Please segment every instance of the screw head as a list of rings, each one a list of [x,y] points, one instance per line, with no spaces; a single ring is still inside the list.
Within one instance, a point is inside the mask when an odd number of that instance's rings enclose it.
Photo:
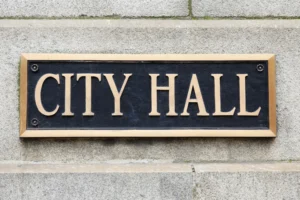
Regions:
[[[258,72],[260,72],[264,71],[264,65],[260,64],[258,64],[256,68]]]
[[[39,69],[38,65],[37,64],[33,64],[32,66],[31,64],[31,69],[33,72],[37,72]]]
[[[31,120],[31,125],[35,127],[39,124],[39,123],[38,119],[34,118]]]

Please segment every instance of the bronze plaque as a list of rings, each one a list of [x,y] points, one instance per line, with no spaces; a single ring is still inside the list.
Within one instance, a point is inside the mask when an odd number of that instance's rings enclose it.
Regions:
[[[276,137],[275,72],[275,56],[267,54],[251,55],[138,55],[64,54],[23,54],[21,58],[20,81],[20,137]]]

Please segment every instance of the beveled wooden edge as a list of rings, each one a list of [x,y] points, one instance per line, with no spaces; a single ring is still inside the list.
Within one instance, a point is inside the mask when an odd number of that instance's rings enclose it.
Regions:
[[[20,81],[19,100],[20,106],[19,104],[20,120],[20,138],[24,132],[25,134],[26,129],[27,113],[27,58],[22,55],[21,57],[19,73],[20,73]]]
[[[269,60],[275,54],[35,54],[25,53],[21,55],[28,60],[77,60],[75,61],[82,60],[88,60],[95,61],[93,60],[122,61],[140,61],[138,60],[153,61],[157,60],[160,61],[189,61],[187,60],[196,61],[242,61],[247,60],[251,61],[260,60]]]
[[[61,137],[276,137],[276,90],[275,86],[276,82],[275,67],[275,54],[22,54],[21,58],[20,81],[20,137],[24,138]],[[27,64],[28,60],[87,60],[94,61],[98,60],[109,61],[178,61],[268,61],[269,104],[269,130],[190,130],[137,130],[26,130],[27,104]]]
[[[274,133],[269,130],[189,130],[191,129],[185,130],[180,130],[175,130],[27,130],[20,136],[24,138],[37,137],[274,137]]]
[[[275,67],[276,63],[275,54],[268,59],[268,80],[269,98],[269,126],[270,130],[274,133],[274,137],[276,137],[277,133],[276,122],[276,83],[276,71]]]

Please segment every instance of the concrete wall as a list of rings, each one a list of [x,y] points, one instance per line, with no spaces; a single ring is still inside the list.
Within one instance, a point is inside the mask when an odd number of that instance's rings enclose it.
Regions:
[[[193,166],[186,164],[152,164],[144,165],[138,164],[116,165],[99,164],[87,165],[80,165],[76,164],[68,165],[54,165],[36,164],[18,165],[12,164],[0,165],[0,195],[1,199],[22,199],[26,200],[45,199],[61,199],[65,200],[72,199],[92,199],[119,200],[143,199],[168,200],[211,199],[222,200],[226,199],[251,200],[261,199],[265,200],[276,199],[299,199],[300,193],[299,187],[300,173],[300,164],[280,164],[197,164]]]
[[[300,83],[298,66],[300,62],[299,52],[300,42],[298,38],[300,34],[300,21],[229,21],[219,21],[141,20],[17,20],[2,20],[0,26],[0,48],[2,77],[0,75],[1,89],[1,133],[0,148],[3,153],[0,156],[1,160],[10,160],[60,162],[103,162],[119,160],[128,160],[141,161],[145,160],[178,162],[243,161],[277,161],[300,160],[300,136],[299,123],[300,119],[298,101],[300,94],[297,87]],[[277,55],[277,107],[278,135],[277,139],[247,138],[238,138],[234,139],[222,138],[128,138],[94,139],[18,139],[19,114],[18,109],[18,63],[22,52],[33,53],[156,53],[233,53],[273,53]]]
[[[53,0],[49,1],[45,0],[13,0],[8,2],[5,0],[0,0],[0,16],[7,17],[78,17],[91,16],[89,17],[98,16],[132,16],[130,17],[139,16],[184,16],[188,15],[188,1],[178,0],[129,0],[131,1],[123,0],[108,0],[104,1],[92,0],[67,0],[69,1]]]
[[[292,18],[299,17],[299,1],[294,0],[288,1],[244,1],[172,0],[136,1],[120,0],[116,1],[72,0],[66,1],[0,0],[0,96],[0,199],[94,199],[98,197],[105,199],[297,199],[300,195],[299,169],[300,153],[300,110],[299,103],[300,67],[300,21]],[[228,54],[269,53],[276,54],[277,121],[278,137],[273,139],[253,138],[102,138],[50,139],[19,139],[18,82],[19,71],[18,67],[21,53],[117,53],[148,54],[161,53],[200,54],[211,53]],[[271,20],[233,20],[237,18],[272,18]],[[216,20],[202,20],[216,17],[221,19]],[[274,20],[273,18],[286,18],[286,20]],[[118,19],[120,18],[139,18],[137,19]]]
[[[194,16],[201,17],[207,16],[214,17],[251,17],[255,18],[266,17],[298,17],[300,14],[300,1],[298,0],[249,0],[213,0],[215,1],[207,0],[192,0],[192,7]]]
[[[0,0],[0,17],[25,18],[46,18],[51,17],[58,18],[97,17],[176,17],[188,18],[199,17],[282,17],[298,17],[300,14],[300,2],[297,0],[250,0],[217,0],[213,1],[209,0],[128,0],[108,0],[104,1],[92,0],[70,0],[66,1],[54,0],[48,1],[50,0]]]

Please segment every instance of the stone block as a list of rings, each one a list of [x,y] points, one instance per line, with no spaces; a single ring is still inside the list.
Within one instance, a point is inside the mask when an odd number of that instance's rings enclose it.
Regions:
[[[193,195],[194,199],[214,199],[219,200],[226,199],[239,200],[237,199],[251,200],[260,199],[258,200],[281,199],[298,199],[300,195],[300,185],[299,187],[300,172],[299,163],[294,164],[280,163],[268,163],[260,164],[256,163],[250,164],[245,163],[243,164],[211,164],[195,165],[194,186]]]
[[[22,0],[14,0],[8,1],[4,0],[0,0],[0,17],[13,17],[22,18],[26,17],[33,18],[44,18],[51,17],[55,18],[92,17],[101,17],[105,16],[110,17],[138,17],[143,16],[148,17],[155,16],[153,17],[166,16],[188,16],[188,1],[182,0],[109,0],[105,1],[89,0],[70,0],[66,1],[54,0],[49,1],[29,0],[24,1]]]
[[[51,165],[39,164],[19,165],[10,164],[6,165],[0,165],[0,199],[27,199],[25,200],[41,199],[45,200],[52,199],[60,199],[64,200],[73,199],[105,199],[110,200],[153,199],[162,200],[185,199],[192,199],[192,179],[191,168],[183,165],[168,166],[154,165],[150,166],[146,165],[76,165]]]
[[[192,0],[192,7],[193,15],[199,17],[260,17],[300,17],[300,2],[297,0],[291,0],[287,1],[283,0],[267,0],[263,1],[259,0],[250,0],[252,1],[244,0],[217,0],[213,1],[207,0]]]

